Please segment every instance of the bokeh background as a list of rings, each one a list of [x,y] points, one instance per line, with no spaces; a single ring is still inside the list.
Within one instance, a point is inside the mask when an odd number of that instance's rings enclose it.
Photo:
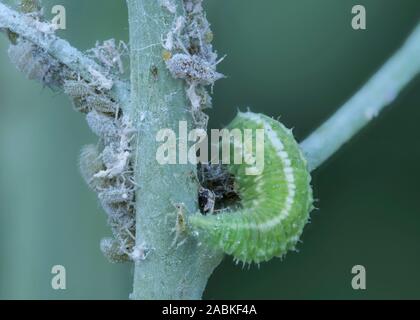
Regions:
[[[211,299],[382,299],[420,298],[420,143],[420,79],[416,79],[401,95],[395,103],[345,147],[313,174],[313,184],[319,210],[312,212],[312,223],[306,227],[298,253],[290,253],[284,261],[276,260],[246,269],[236,266],[228,256],[211,277],[204,298]],[[77,162],[80,146],[97,141],[88,129],[82,116],[74,111],[66,97],[27,80],[8,62],[6,37],[0,36],[0,299],[126,299],[131,289],[132,265],[110,265],[99,251],[99,238],[110,234],[94,194],[88,190],[78,172]],[[210,127],[221,128],[233,118],[237,109],[249,107],[254,111],[280,117],[287,126],[292,127],[298,140],[303,139],[358,89],[400,45],[419,20],[420,4],[419,0],[208,0],[206,6],[213,26],[217,51],[228,56],[218,68],[230,77],[216,84]],[[49,17],[52,5],[61,4],[67,8],[67,29],[59,33],[82,51],[92,47],[96,41],[114,38],[128,41],[127,15],[124,1],[104,0],[43,0]],[[351,7],[356,4],[365,5],[367,10],[367,31],[354,31],[351,27]],[[357,264],[365,265],[367,272],[367,291],[354,291],[351,286],[351,268]],[[67,291],[51,290],[51,266],[63,264],[67,271]]]

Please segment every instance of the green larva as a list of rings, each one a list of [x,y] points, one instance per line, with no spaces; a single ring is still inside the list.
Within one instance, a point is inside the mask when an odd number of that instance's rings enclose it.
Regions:
[[[305,225],[308,221],[313,202],[310,182],[311,178],[307,169],[307,165],[301,151],[290,130],[286,128],[279,122],[264,115],[248,112],[239,114],[227,128],[252,129],[254,133],[256,129],[264,129],[264,171],[259,175],[246,175],[245,164],[234,164],[228,165],[228,169],[235,177],[241,202],[240,208],[226,211],[216,215],[207,215],[195,214],[190,216],[189,222],[195,233],[203,236],[205,241],[231,255],[238,261],[246,263],[267,261],[275,257],[281,257],[296,246]]]

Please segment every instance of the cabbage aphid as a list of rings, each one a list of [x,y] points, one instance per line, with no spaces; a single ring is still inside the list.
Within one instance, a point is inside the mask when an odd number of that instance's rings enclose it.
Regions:
[[[107,258],[109,262],[114,263],[119,263],[126,262],[130,260],[130,258],[126,253],[122,251],[120,245],[118,241],[112,238],[103,238],[100,242],[100,248],[105,257]]]
[[[218,73],[215,69],[215,65],[212,65],[207,61],[203,59],[196,55],[191,55],[184,53],[178,53],[171,57],[166,63],[169,70],[174,78],[183,79],[197,84],[206,85],[213,85],[218,79],[224,78],[224,74]]]
[[[241,207],[215,215],[205,215],[197,214],[190,216],[189,221],[191,227],[205,238],[212,245],[233,256],[237,260],[246,263],[267,261],[274,257],[281,257],[289,251],[294,249],[309,218],[309,213],[312,209],[312,190],[310,184],[311,179],[306,162],[298,145],[291,132],[279,122],[264,115],[248,112],[239,114],[227,128],[252,129],[264,129],[265,139],[264,147],[265,155],[265,164],[264,171],[259,175],[246,175],[246,164],[234,164],[228,165],[228,170],[234,175],[241,201]]]
[[[99,192],[98,196],[101,202],[109,204],[126,203],[132,202],[134,199],[134,190],[126,187],[122,185],[123,186],[118,186],[109,188]]]
[[[95,94],[93,88],[86,82],[82,80],[66,80],[63,85],[64,92],[71,97],[75,99],[78,99],[87,97],[87,96]]]
[[[118,136],[119,132],[118,127],[116,123],[114,118],[108,116],[94,111],[92,111],[87,114],[86,119],[88,124],[90,128],[97,136],[102,138],[109,137],[114,137]]]
[[[47,53],[40,48],[29,42],[29,41],[18,39],[15,45],[11,44],[8,51],[8,54],[11,61],[29,80],[36,80],[50,87],[59,87],[62,79],[60,64]]]
[[[82,176],[87,184],[92,190],[96,191],[103,187],[103,180],[95,177],[96,174],[104,169],[104,165],[100,158],[100,154],[96,145],[88,145],[83,147],[79,157],[79,161],[80,171]]]
[[[88,107],[99,112],[110,114],[114,114],[118,112],[118,105],[109,99],[108,97],[95,94],[94,95],[90,95],[86,97],[85,102]]]

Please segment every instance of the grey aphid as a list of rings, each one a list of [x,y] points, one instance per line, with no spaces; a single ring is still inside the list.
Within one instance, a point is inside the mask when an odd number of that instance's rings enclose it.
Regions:
[[[118,105],[105,95],[96,93],[92,86],[86,82],[82,80],[66,80],[63,85],[64,92],[73,99],[73,103],[76,110],[82,112],[86,113],[92,110],[95,110],[99,112],[112,114],[117,113],[118,109]]]
[[[103,202],[108,204],[121,203],[128,203],[133,201],[134,199],[134,191],[122,185],[123,186],[115,187],[111,187],[102,191],[98,194],[99,199]]]
[[[98,136],[103,138],[108,137],[113,137],[118,135],[118,127],[115,121],[115,117],[110,117],[93,110],[88,113],[86,117],[87,122],[91,130]]]
[[[61,81],[60,64],[46,52],[28,41],[19,39],[16,45],[10,45],[8,52],[9,57],[13,64],[15,64],[19,71],[20,71],[26,75],[29,80],[36,80],[50,87],[55,87],[59,86]]]
[[[66,80],[63,85],[64,92],[68,95],[73,98],[83,98],[94,94],[94,91],[92,87],[86,82],[82,80]]]
[[[93,145],[87,145],[82,148],[79,159],[80,172],[85,181],[90,188],[95,191],[102,187],[102,183],[103,183],[101,179],[94,178],[94,175],[103,170],[104,166],[101,160],[99,152],[97,146]]]
[[[111,144],[105,147],[101,154],[101,157],[104,164],[106,168],[110,168],[113,167],[116,161],[117,156],[118,144],[114,143]]]
[[[74,110],[78,112],[85,113],[87,113],[92,110],[89,107],[86,103],[86,101],[82,98],[74,98],[70,101],[72,101],[72,105]]]
[[[213,85],[218,79],[224,78],[224,74],[218,73],[215,69],[215,65],[212,65],[205,60],[196,55],[183,54],[179,53],[176,54],[167,61],[166,64],[169,70],[174,78],[182,79],[199,84],[204,85]]]
[[[114,69],[120,73],[124,73],[124,69],[123,64],[122,57],[127,54],[128,48],[126,44],[121,40],[117,46],[115,39],[106,40],[101,44],[97,42],[94,48],[88,50],[88,53],[96,59],[108,72]]]
[[[124,174],[124,172],[128,171],[129,160],[131,155],[129,151],[119,150],[121,148],[117,148],[113,144],[106,146],[101,155],[103,161],[105,165],[106,169],[99,172],[94,177],[103,178],[112,178]]]
[[[108,97],[97,94],[92,94],[94,95],[88,95],[85,100],[86,103],[90,108],[103,113],[109,113],[114,114],[118,112],[118,105],[109,98]]]
[[[118,219],[124,216],[129,216],[130,212],[129,208],[126,203],[113,203],[105,202],[103,199],[99,199],[101,205],[108,217],[115,218],[113,219]]]
[[[111,262],[114,263],[121,263],[129,261],[130,259],[128,255],[122,251],[118,242],[118,241],[112,238],[103,238],[100,242],[100,248],[105,257]]]

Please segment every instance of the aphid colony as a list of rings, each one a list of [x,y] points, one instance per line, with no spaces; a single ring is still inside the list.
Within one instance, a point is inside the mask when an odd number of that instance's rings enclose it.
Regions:
[[[80,168],[82,175],[91,189],[97,193],[99,201],[107,214],[109,224],[113,233],[114,238],[106,238],[101,241],[101,250],[110,261],[118,262],[136,259],[142,259],[145,255],[145,249],[135,247],[135,211],[134,202],[135,186],[131,159],[132,151],[131,143],[135,136],[134,131],[128,117],[124,116],[118,102],[113,99],[109,93],[108,82],[95,81],[89,82],[58,61],[42,49],[16,34],[9,49],[9,55],[12,62],[30,79],[37,80],[49,87],[63,90],[71,99],[76,110],[85,114],[87,122],[92,131],[99,137],[99,145],[90,145],[83,148],[80,157]],[[88,55],[103,68],[99,71],[91,70],[94,79],[112,79],[114,74],[123,72],[122,57],[127,49],[121,42],[118,47],[112,38],[88,51]],[[29,13],[35,19],[42,19],[42,13],[38,11]],[[25,13],[33,2],[27,0],[24,4]]]
[[[75,110],[86,114],[86,119],[90,128],[100,139],[98,145],[89,145],[83,148],[80,157],[80,167],[82,175],[90,188],[98,194],[99,201],[108,216],[108,222],[113,233],[114,238],[106,238],[101,241],[100,247],[105,256],[112,262],[120,262],[145,258],[145,251],[135,247],[135,189],[134,174],[132,166],[132,142],[135,137],[135,132],[129,119],[123,113],[118,102],[111,98],[104,89],[89,83],[80,78],[75,80],[66,80],[63,86],[64,92],[72,99]],[[121,57],[126,46],[115,46],[115,40],[106,40],[103,44],[97,44],[95,48],[88,51],[93,57],[104,69],[108,78],[111,74],[123,72],[123,67]]]
[[[29,80],[36,80],[44,84],[49,87],[59,87],[62,83],[63,75],[65,68],[61,65],[47,53],[42,49],[23,39],[17,37],[15,44],[11,44],[8,51],[8,54],[11,61]]]
[[[92,130],[100,139],[99,146],[89,145],[83,148],[80,158],[80,167],[82,175],[87,183],[98,195],[99,200],[108,217],[108,222],[113,232],[114,239],[108,238],[102,240],[101,249],[107,258],[113,262],[127,261],[134,258],[135,252],[135,183],[133,179],[132,158],[131,160],[132,151],[131,142],[134,137],[134,131],[127,117],[123,116],[118,117],[114,114],[105,114],[93,109],[86,114],[87,122]]]
[[[279,122],[263,115],[249,112],[239,114],[229,127],[243,129],[264,129],[265,137],[264,151],[265,157],[265,169],[262,174],[254,176],[247,175],[243,165],[200,165],[197,176],[201,186],[197,193],[202,213],[186,215],[182,203],[174,204],[176,211],[175,235],[173,245],[182,245],[188,233],[205,238],[211,245],[233,256],[236,260],[246,263],[267,261],[274,257],[281,257],[289,250],[294,250],[312,209],[312,191],[306,161],[292,133]],[[108,40],[87,52],[102,68],[89,70],[94,80],[88,81],[59,62],[42,49],[15,34],[9,34],[12,44],[9,50],[9,56],[16,66],[31,79],[35,79],[48,86],[60,88],[72,99],[75,109],[85,114],[88,125],[99,138],[99,144],[84,146],[80,156],[80,170],[88,186],[98,194],[99,201],[107,214],[114,237],[102,239],[100,246],[105,256],[112,262],[136,261],[145,259],[148,251],[145,245],[135,245],[135,184],[132,154],[135,131],[128,117],[124,115],[119,103],[109,94],[113,84],[114,74],[123,72],[122,57],[127,47],[123,44],[116,45],[114,40]],[[172,29],[163,40],[163,58],[173,77],[185,80],[187,84],[186,94],[190,101],[193,118],[197,127],[206,128],[208,118],[201,110],[211,106],[211,99],[205,87],[210,86],[224,76],[216,71],[217,55],[213,50],[211,42],[213,37],[202,7],[202,0],[183,0],[186,16],[176,16],[176,4],[171,0],[161,0],[162,6],[175,16]],[[24,4],[34,18],[41,18],[42,13],[32,12],[36,8],[34,0],[25,0]]]
[[[41,48],[40,48],[23,38],[7,29],[8,36],[11,42],[8,52],[9,57],[12,63],[30,80],[36,80],[51,88],[58,88],[63,84],[63,80],[66,76],[70,76],[69,70]],[[28,16],[32,17],[34,19],[42,21],[44,20],[42,9],[38,0],[23,0],[20,4],[20,10]],[[53,26],[51,24],[51,30],[53,30]]]
[[[202,112],[203,109],[211,107],[211,98],[204,86],[213,86],[216,81],[224,77],[224,76],[216,71],[217,59],[217,53],[213,51],[212,41],[213,35],[203,9],[202,4],[202,0],[184,0],[184,8],[186,15],[175,17],[172,28],[163,40],[163,46],[165,50],[163,54],[163,58],[168,69],[174,78],[186,80],[187,86],[186,94],[190,101],[193,118],[197,127],[207,128],[208,116]],[[175,13],[168,4],[170,1],[163,2],[171,13]]]

